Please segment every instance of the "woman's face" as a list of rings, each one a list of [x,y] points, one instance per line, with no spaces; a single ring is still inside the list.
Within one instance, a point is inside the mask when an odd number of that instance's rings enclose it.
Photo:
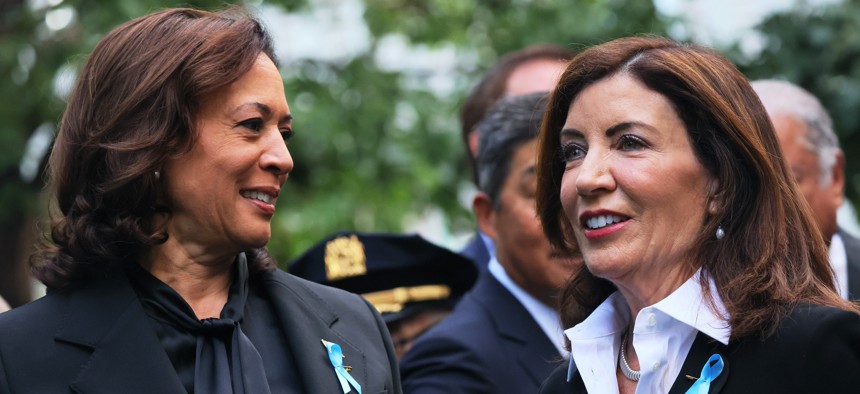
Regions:
[[[201,252],[232,253],[266,245],[271,235],[270,222],[280,190],[294,165],[284,139],[291,134],[292,119],[285,97],[282,80],[276,67],[268,57],[261,54],[251,69],[239,79],[204,98],[196,118],[196,142],[189,152],[173,158],[164,164],[161,181],[166,187],[166,202],[172,213],[167,226],[168,236],[184,245],[196,245]]]
[[[695,156],[685,127],[671,104],[664,96],[649,89],[625,72],[597,82],[583,90],[572,103],[560,137],[566,168],[562,180],[560,195],[564,211],[573,228],[587,266],[597,276],[610,280],[621,290],[650,303],[659,301],[692,275],[691,263],[687,259],[705,219],[713,179]]]

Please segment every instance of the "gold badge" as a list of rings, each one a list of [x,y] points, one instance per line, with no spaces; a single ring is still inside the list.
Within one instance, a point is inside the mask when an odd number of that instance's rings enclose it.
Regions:
[[[349,237],[341,236],[330,241],[326,244],[325,257],[326,274],[328,282],[355,276],[363,275],[367,272],[365,251],[363,245],[358,239],[356,235],[352,235]]]

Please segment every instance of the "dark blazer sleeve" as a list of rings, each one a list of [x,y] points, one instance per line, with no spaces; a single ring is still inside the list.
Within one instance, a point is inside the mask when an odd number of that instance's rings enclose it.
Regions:
[[[797,382],[804,389],[797,392],[844,393],[860,393],[860,381],[856,378],[860,372],[860,315],[850,312],[831,310],[827,312],[817,312],[823,307],[813,307],[809,314],[808,318],[816,324],[815,328],[805,340],[804,346],[799,346],[796,355],[801,365],[796,371],[798,377]]]

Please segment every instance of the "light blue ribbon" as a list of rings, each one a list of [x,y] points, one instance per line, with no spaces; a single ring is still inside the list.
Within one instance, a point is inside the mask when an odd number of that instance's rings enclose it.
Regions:
[[[334,368],[344,394],[348,393],[350,390],[350,384],[354,387],[357,392],[361,394],[361,387],[353,377],[346,370],[343,364],[343,356],[341,348],[338,344],[322,340],[323,345],[326,347],[329,358]]]
[[[710,383],[720,375],[723,369],[724,365],[723,361],[720,355],[714,353],[708,360],[701,371],[701,375],[688,390],[685,394],[708,394]]]

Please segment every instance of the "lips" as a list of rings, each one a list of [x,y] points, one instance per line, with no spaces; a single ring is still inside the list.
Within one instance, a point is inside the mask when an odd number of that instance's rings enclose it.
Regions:
[[[585,228],[589,229],[594,230],[606,227],[611,225],[615,223],[620,223],[630,219],[628,217],[620,215],[609,214],[600,215],[591,217],[584,220]]]
[[[239,194],[246,198],[258,200],[264,202],[268,204],[273,204],[276,197],[276,195],[274,196],[263,192],[255,191],[244,191]]]
[[[614,233],[624,228],[631,217],[616,212],[603,210],[597,211],[589,211],[580,215],[580,224],[584,234],[589,239],[597,239]]]
[[[239,191],[239,194],[252,202],[266,214],[271,215],[275,213],[275,200],[277,202],[279,190],[273,187],[254,187],[256,188],[243,189]]]

